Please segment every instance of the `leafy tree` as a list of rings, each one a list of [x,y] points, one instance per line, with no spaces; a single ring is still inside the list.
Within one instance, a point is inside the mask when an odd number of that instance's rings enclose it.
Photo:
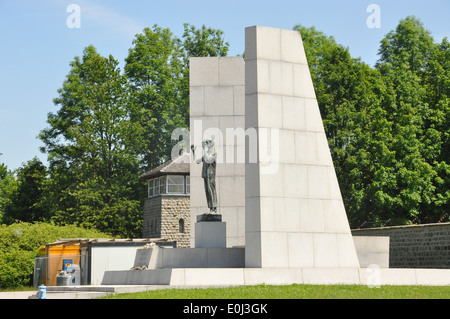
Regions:
[[[171,133],[176,128],[189,128],[189,57],[225,56],[228,51],[229,44],[223,40],[223,31],[203,26],[199,30],[192,25],[184,24],[183,39],[176,38],[169,29],[155,25],[151,28],[145,28],[141,34],[137,34],[126,60],[125,73],[130,83],[135,104],[141,106],[141,124],[144,129],[143,146],[141,153],[143,157],[143,166],[147,169],[153,168],[170,158],[172,147],[177,143],[171,140]]]
[[[190,57],[212,57],[219,56],[217,57],[227,56],[229,48],[229,43],[224,41],[224,35],[223,31],[202,25],[201,29],[197,29],[195,26],[185,23],[184,26],[183,41],[183,45],[187,55],[187,59]]]
[[[107,58],[99,55],[92,45],[84,50],[82,59],[77,56],[71,64],[72,68],[54,102],[61,107],[57,114],[49,114],[48,121],[50,126],[41,132],[40,137],[45,144],[45,150],[49,155],[51,179],[49,183],[52,201],[51,206],[56,210],[52,220],[62,224],[74,224],[128,236],[136,235],[140,226],[140,208],[139,193],[142,186],[137,177],[139,176],[138,151],[142,130],[136,119],[139,115],[130,98],[127,82],[117,67],[118,63],[111,55]]]
[[[395,31],[390,31],[381,42],[377,67],[395,92],[395,99],[390,110],[389,115],[395,123],[393,128],[396,139],[393,147],[396,151],[397,165],[397,185],[398,197],[402,203],[399,213],[404,215],[405,219],[416,222],[436,222],[446,218],[450,202],[449,191],[449,177],[448,136],[449,126],[447,124],[450,113],[448,107],[448,87],[444,83],[449,83],[448,44],[445,38],[439,46],[434,41],[430,32],[426,30],[420,20],[415,17],[411,16],[400,21]]]
[[[111,235],[94,230],[80,228],[72,225],[64,226],[58,226],[51,224],[39,222],[31,223],[17,222],[10,225],[0,225],[0,288],[13,288],[27,286],[32,286],[33,280],[34,258],[38,257],[39,248],[57,240],[61,238],[111,238]]]
[[[125,73],[131,85],[133,103],[140,107],[140,116],[138,120],[144,130],[142,148],[139,153],[143,155],[143,164],[146,169],[151,169],[169,159],[172,146],[171,133],[176,127],[187,127],[189,102],[185,100],[182,90],[184,78],[183,80],[183,52],[180,40],[174,37],[170,30],[155,25],[152,29],[146,27],[142,33],[136,35],[126,60]]]
[[[14,192],[9,194],[9,201],[7,205],[5,205],[5,211],[3,217],[3,222],[9,224],[13,223],[16,220],[27,222],[38,221],[42,221],[48,218],[48,211],[44,205],[43,199],[45,195],[44,185],[45,183],[47,172],[46,168],[36,156],[17,170],[17,187]]]
[[[45,182],[46,196],[44,202],[52,213],[52,220],[60,224],[75,224],[129,237],[140,236],[142,224],[142,201],[145,185],[138,177],[143,171],[153,168],[170,157],[172,148],[176,141],[171,141],[171,133],[176,127],[189,127],[189,82],[188,57],[192,54],[225,55],[229,44],[223,43],[221,31],[204,27],[200,30],[185,25],[185,41],[175,37],[169,30],[155,25],[136,35],[126,60],[123,75],[118,67],[118,62],[111,56],[102,58],[93,46],[86,47],[81,57],[76,57],[54,103],[61,107],[58,111],[48,115],[48,127],[41,131],[39,138],[45,143],[42,151],[48,153],[49,167],[49,177]],[[200,48],[208,48],[206,53]],[[184,44],[190,48],[185,50]]]
[[[448,83],[448,43],[445,38],[441,45],[436,45],[419,20],[413,17],[407,17],[380,42],[380,59],[374,69],[359,60],[351,57],[347,49],[336,43],[333,37],[329,37],[313,28],[306,28],[299,25],[293,28],[301,32],[326,132],[344,200],[352,227],[394,225],[417,222],[443,221],[448,215],[449,194],[448,161],[448,130],[448,87],[443,83]]]
[[[3,162],[0,165],[0,223],[4,223],[4,216],[6,208],[11,206],[11,199],[13,195],[16,192],[18,183],[15,177],[13,172],[11,172]]]

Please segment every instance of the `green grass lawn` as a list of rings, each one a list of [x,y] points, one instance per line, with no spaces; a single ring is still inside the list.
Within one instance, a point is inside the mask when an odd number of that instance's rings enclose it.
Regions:
[[[180,289],[163,289],[137,293],[110,295],[104,299],[450,299],[450,286],[382,286],[379,288],[370,288],[366,286],[358,285],[308,285],[292,284],[294,285],[278,286],[263,285],[223,288],[202,288]]]

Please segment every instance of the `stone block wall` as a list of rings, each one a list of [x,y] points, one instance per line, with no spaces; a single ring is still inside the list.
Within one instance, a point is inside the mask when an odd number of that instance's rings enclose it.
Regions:
[[[246,267],[255,267],[282,268],[286,267],[339,268],[359,268],[359,264],[326,137],[300,33],[295,31],[255,26],[246,28],[245,51],[245,118],[246,130],[253,129],[257,131],[257,152],[251,152],[252,144],[246,143],[248,159],[245,168],[245,205],[246,209],[245,254]],[[249,159],[252,153],[257,153],[257,161]]]
[[[390,243],[389,264],[389,268],[427,268],[450,269],[450,223],[442,223],[440,224],[414,225],[412,226],[399,226],[353,230],[352,231],[353,236],[389,236]]]
[[[239,57],[196,57],[190,59],[190,134],[191,142],[196,148],[196,157],[201,157],[202,150],[201,145],[203,139],[214,138],[217,155],[216,178],[216,186],[218,205],[218,212],[226,223],[227,241],[227,247],[245,244],[245,137],[244,133],[245,121],[245,64],[243,58]],[[190,170],[191,196],[191,224],[194,225],[197,216],[209,212],[206,201],[203,178],[201,176],[202,165],[191,161]],[[195,229],[191,227],[191,247],[194,247]]]
[[[189,196],[177,196],[163,195],[145,199],[144,207],[144,214],[143,237],[146,238],[162,238],[177,242],[177,247],[190,247],[190,241],[189,237],[191,228],[190,213],[190,203]]]

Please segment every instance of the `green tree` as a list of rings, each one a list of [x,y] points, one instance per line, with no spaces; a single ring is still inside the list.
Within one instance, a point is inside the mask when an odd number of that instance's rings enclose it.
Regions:
[[[3,217],[3,222],[9,224],[13,223],[15,220],[27,222],[42,221],[48,219],[48,211],[44,203],[45,191],[44,187],[47,173],[47,169],[37,157],[35,157],[17,170],[17,187],[14,192],[9,195],[9,201],[5,208],[5,211]]]
[[[435,44],[430,34],[416,17],[408,17],[400,21],[396,29],[388,33],[381,42],[379,54],[380,59],[374,69],[350,56],[348,49],[336,43],[333,37],[329,37],[314,28],[294,27],[301,32],[325,128],[351,227],[391,225],[411,223],[444,221],[448,216],[449,191],[448,124],[449,115],[448,108],[448,43],[445,38],[440,45]]]
[[[18,183],[12,171],[8,170],[7,166],[3,162],[0,165],[0,223],[5,223],[4,217],[6,208],[11,207],[11,201],[13,194],[15,194],[17,190]]]
[[[141,152],[143,159],[143,166],[148,170],[170,159],[172,147],[178,142],[171,140],[171,133],[176,128],[189,128],[189,57],[225,56],[228,51],[229,44],[223,40],[223,32],[217,29],[209,28],[203,25],[200,29],[188,24],[184,24],[184,31],[182,39],[176,38],[169,29],[155,25],[151,28],[145,28],[141,34],[137,34],[126,59],[125,72],[132,88],[132,93],[135,104],[141,106],[141,124],[144,129],[143,148]]]
[[[126,59],[125,72],[131,86],[133,103],[139,106],[140,110],[138,121],[144,129],[142,149],[139,151],[143,158],[143,166],[147,169],[153,168],[170,158],[172,146],[171,133],[176,127],[186,127],[189,121],[188,117],[189,103],[184,99],[183,88],[184,75],[183,50],[180,40],[176,38],[168,28],[162,28],[156,25],[151,28],[145,28],[142,33],[136,35],[133,44]]]
[[[130,98],[128,84],[118,67],[118,63],[111,55],[107,58],[99,55],[92,45],[84,50],[82,58],[76,57],[71,64],[71,70],[59,92],[59,97],[53,100],[60,108],[57,114],[49,114],[48,121],[49,127],[41,132],[40,137],[45,145],[45,150],[49,155],[51,179],[48,186],[51,190],[52,206],[54,210],[53,220],[61,224],[75,224],[125,236],[139,235],[141,220],[139,195],[142,183],[138,181],[139,171],[139,159],[137,151],[141,140],[142,130],[137,120],[139,115]]]
[[[185,23],[184,25],[183,42],[183,46],[186,52],[187,61],[191,57],[213,57],[217,56],[220,57],[227,56],[229,49],[229,43],[224,41],[224,35],[223,31],[209,27],[209,28],[204,25],[199,29],[192,25]]]
[[[398,194],[397,214],[403,215],[403,218],[409,222],[436,222],[448,218],[449,200],[449,180],[448,134],[449,130],[448,121],[450,113],[448,108],[449,102],[448,96],[449,66],[448,60],[449,54],[448,43],[445,38],[440,45],[435,43],[429,31],[425,29],[421,21],[415,17],[410,16],[401,20],[395,30],[389,32],[381,42],[379,53],[380,57],[376,67],[380,70],[385,79],[395,92],[395,97],[388,114],[394,123],[393,132],[396,138],[392,147],[396,153],[397,188]]]

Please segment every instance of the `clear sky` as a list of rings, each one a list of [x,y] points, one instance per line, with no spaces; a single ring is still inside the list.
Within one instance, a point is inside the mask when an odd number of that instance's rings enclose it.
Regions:
[[[0,163],[5,163],[9,169],[15,169],[36,156],[46,163],[46,154],[40,153],[39,148],[43,144],[36,138],[39,131],[46,127],[47,113],[58,111],[52,101],[69,71],[69,64],[75,56],[80,56],[84,48],[92,43],[102,55],[112,55],[123,64],[135,34],[155,24],[169,28],[177,36],[181,36],[184,22],[200,27],[204,24],[224,31],[226,41],[230,43],[230,55],[242,54],[244,50],[244,27],[256,25],[290,29],[298,23],[307,27],[314,26],[325,34],[334,36],[337,42],[349,48],[352,55],[371,65],[376,62],[380,40],[398,24],[399,20],[413,14],[421,20],[437,42],[446,37],[450,38],[450,0],[306,0],[161,0],[157,1],[149,0],[0,0],[0,154]],[[367,22],[373,11],[366,12],[370,4],[376,4],[380,10],[379,28],[369,28]],[[68,28],[67,19],[75,12],[67,8],[72,4],[76,4],[80,10],[80,27]]]

